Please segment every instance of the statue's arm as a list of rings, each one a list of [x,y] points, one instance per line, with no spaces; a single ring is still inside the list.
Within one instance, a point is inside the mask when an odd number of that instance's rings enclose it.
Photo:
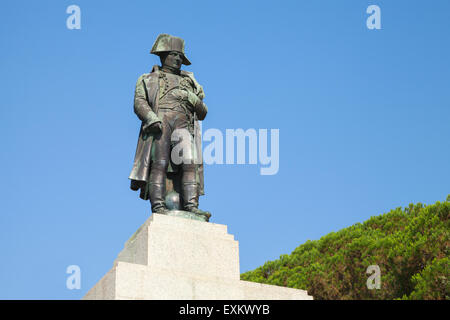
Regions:
[[[205,103],[200,99],[199,98],[199,102],[195,105],[195,111],[199,120],[204,120],[208,111],[208,109]]]
[[[188,90],[186,90],[187,99],[189,103],[193,106],[194,110],[196,113],[199,120],[204,120],[208,111],[208,109],[206,105],[198,95]]]
[[[145,83],[144,83],[143,79],[145,75],[142,75],[137,81],[135,90],[134,101],[134,111],[140,120],[143,122],[145,126],[149,126],[157,122],[162,122],[153,111],[147,100],[146,93]]]
[[[193,106],[199,120],[204,120],[207,114],[208,110],[207,106],[206,105],[203,101],[203,100],[205,96],[203,88],[196,80],[193,75],[193,73],[189,73],[190,78],[194,81],[195,87],[195,93],[193,93],[189,92],[189,96],[188,98],[190,102]]]

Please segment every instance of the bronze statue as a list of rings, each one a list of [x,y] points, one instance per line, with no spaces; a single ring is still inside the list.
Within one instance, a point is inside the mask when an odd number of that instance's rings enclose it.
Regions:
[[[160,57],[162,67],[154,66],[151,72],[140,76],[136,85],[134,100],[134,110],[138,117],[142,121],[133,168],[129,177],[132,190],[140,190],[140,197],[145,200],[150,200],[152,213],[169,214],[182,208],[190,217],[194,217],[199,220],[208,221],[211,214],[198,208],[199,196],[204,194],[203,175],[203,163],[198,160],[202,151],[197,149],[201,142],[201,135],[197,121],[205,119],[208,109],[203,101],[204,95],[203,88],[195,79],[192,72],[181,70],[181,65],[191,65],[184,52],[184,39],[166,34],[159,34],[150,52]],[[183,156],[184,161],[180,164],[173,160],[172,151],[178,142],[182,144]],[[180,142],[172,137],[176,130],[184,130],[189,133],[191,139],[182,138]]]

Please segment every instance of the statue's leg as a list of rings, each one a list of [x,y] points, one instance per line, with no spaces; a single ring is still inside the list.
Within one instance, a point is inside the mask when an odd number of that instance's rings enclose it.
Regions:
[[[188,211],[190,211],[189,209],[193,207],[198,208],[198,197],[199,199],[198,188],[196,178],[196,169],[195,164],[182,164],[182,175],[181,179],[182,195],[184,204],[184,208]]]
[[[163,213],[167,210],[165,205],[166,187],[166,172],[169,164],[170,150],[170,145],[171,129],[165,113],[161,113],[162,123],[162,133],[154,138],[152,145],[152,160],[149,181],[149,194],[152,210],[152,212]]]
[[[182,164],[182,194],[184,205],[184,210],[200,215],[205,216],[207,222],[211,216],[211,215],[208,211],[204,211],[198,208],[199,202],[199,188],[198,184],[196,180],[196,176],[197,164]]]
[[[194,146],[194,140],[192,136],[193,132],[189,132],[179,143],[184,144],[182,148],[183,152],[183,162],[181,165],[182,172],[181,179],[181,187],[184,206],[184,210],[200,215],[205,216],[207,221],[208,221],[211,215],[209,212],[198,209],[199,201],[199,186],[196,178],[197,166],[194,162],[195,151]],[[175,124],[178,129],[184,129],[191,131],[189,125],[189,118],[185,115],[179,115]]]

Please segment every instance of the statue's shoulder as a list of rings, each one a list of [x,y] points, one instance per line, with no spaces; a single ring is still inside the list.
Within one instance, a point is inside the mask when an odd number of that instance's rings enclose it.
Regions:
[[[137,84],[141,84],[144,83],[145,85],[149,85],[150,82],[151,84],[152,79],[156,79],[159,78],[159,70],[156,65],[150,73],[145,73],[140,76],[137,81]]]
[[[138,79],[137,78],[137,83],[136,83],[137,85],[145,83],[146,85],[150,79],[151,79],[152,75],[151,73],[145,73],[141,75],[140,75]]]
[[[183,70],[181,70],[180,73],[182,76],[191,78],[192,79],[195,81],[196,81],[194,75],[194,73],[192,72],[187,71]]]
[[[195,93],[203,99],[204,97],[204,93],[203,88],[198,82],[195,78],[193,72],[186,71],[182,70],[181,73],[182,77],[183,76],[189,77],[192,81],[194,85],[195,89]]]
[[[142,74],[138,79],[139,80],[146,80],[156,76],[159,76],[159,66],[155,65],[152,69],[151,72]]]
[[[150,75],[150,73],[143,73],[145,74],[140,75],[138,79],[138,82],[143,80],[144,79],[148,79]]]
[[[181,70],[181,72],[180,72],[182,76],[190,78],[194,83],[197,86],[199,86],[199,84],[195,77],[194,78],[194,73],[192,72]]]
[[[180,73],[185,76],[193,76],[193,72],[182,70],[181,69]]]

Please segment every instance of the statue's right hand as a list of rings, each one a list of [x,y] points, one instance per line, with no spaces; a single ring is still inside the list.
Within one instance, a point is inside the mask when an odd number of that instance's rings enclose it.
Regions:
[[[145,133],[152,134],[156,134],[162,132],[162,127],[161,122],[156,122],[150,125],[144,125],[143,129]]]

